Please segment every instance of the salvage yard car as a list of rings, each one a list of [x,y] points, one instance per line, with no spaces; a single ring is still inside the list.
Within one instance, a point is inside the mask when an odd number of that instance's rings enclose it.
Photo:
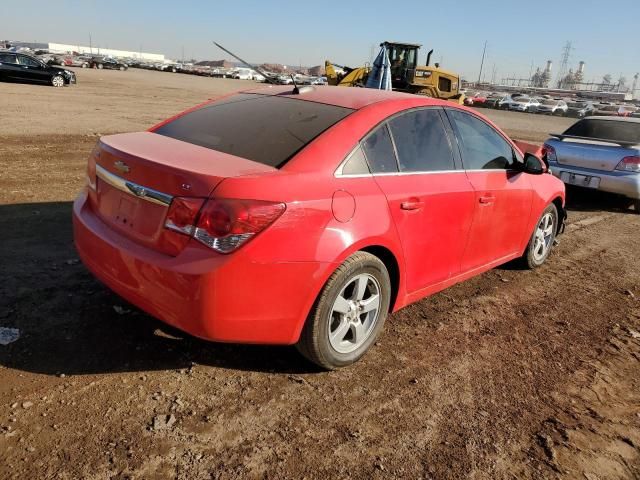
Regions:
[[[596,189],[625,196],[631,201],[637,213],[640,213],[640,119],[632,118],[604,117],[593,116],[577,122],[562,134],[555,134],[543,144],[543,152],[554,175],[567,184],[587,188]]]
[[[74,73],[66,69],[46,64],[34,57],[20,53],[6,52],[0,52],[0,81],[13,81],[43,83],[58,87],[76,83],[76,77]]]
[[[294,344],[303,355],[325,369],[339,368],[357,361],[377,340],[388,313],[506,262],[517,259],[530,269],[544,264],[564,223],[564,184],[548,172],[541,158],[523,152],[488,119],[468,108],[428,97],[378,90],[278,86],[233,94],[191,109],[144,132],[112,135],[101,138],[88,160],[87,183],[73,206],[74,240],[82,261],[94,275],[123,297],[154,316],[197,337],[222,342]]]
[[[544,114],[559,115],[566,115],[568,108],[567,104],[564,100],[548,99],[543,99],[536,108],[536,113]]]
[[[537,99],[521,96],[519,96],[507,105],[509,110],[524,112],[536,112],[540,104],[540,103]]]

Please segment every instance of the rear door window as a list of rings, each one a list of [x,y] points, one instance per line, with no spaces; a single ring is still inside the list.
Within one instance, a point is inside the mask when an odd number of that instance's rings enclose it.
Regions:
[[[12,54],[0,54],[0,63],[11,64],[17,64],[16,55]]]
[[[378,127],[365,138],[362,144],[371,173],[390,173],[399,172],[394,149],[386,124],[385,123]]]
[[[247,94],[239,94],[205,106],[188,113],[156,129],[155,133],[278,168],[282,167],[289,159],[324,131],[354,111],[352,109],[273,95]]]
[[[397,152],[400,171],[405,172],[421,172],[455,170],[452,150],[447,133],[444,126],[439,109],[422,109],[412,111],[393,118],[389,122],[389,126]]]

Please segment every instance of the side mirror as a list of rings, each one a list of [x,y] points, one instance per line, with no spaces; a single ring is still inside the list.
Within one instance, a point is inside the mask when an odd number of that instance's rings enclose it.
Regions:
[[[524,159],[524,163],[521,169],[526,173],[537,175],[545,173],[547,170],[545,165],[541,159],[534,155],[530,153],[525,153]]]

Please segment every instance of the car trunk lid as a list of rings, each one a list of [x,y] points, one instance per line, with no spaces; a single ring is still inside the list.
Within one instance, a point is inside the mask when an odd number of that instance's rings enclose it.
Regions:
[[[102,138],[89,161],[89,171],[95,170],[95,193],[92,197],[92,206],[97,215],[109,226],[123,235],[143,245],[165,253],[176,254],[186,245],[189,237],[163,228],[173,198],[178,197],[208,198],[217,185],[225,178],[274,172],[275,168],[245,159],[150,132],[141,132],[108,136]]]
[[[574,166],[603,171],[613,171],[619,163],[624,157],[638,155],[638,148],[624,147],[617,144],[585,139],[565,139],[557,141],[556,151],[557,161],[560,165]]]

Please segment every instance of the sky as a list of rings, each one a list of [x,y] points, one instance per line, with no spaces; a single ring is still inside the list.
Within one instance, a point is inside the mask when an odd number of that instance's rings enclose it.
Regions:
[[[575,68],[580,60],[586,61],[585,81],[600,81],[603,75],[610,73],[615,82],[622,74],[631,84],[633,75],[640,71],[640,0],[592,1],[583,0],[475,1],[436,2],[425,0],[347,2],[330,0],[309,2],[236,0],[232,2],[193,0],[107,0],[8,1],[0,0],[0,39],[89,45],[90,34],[94,46],[164,54],[170,58],[181,59],[183,49],[186,58],[209,59],[230,58],[211,43],[215,40],[250,63],[278,63],[309,66],[323,64],[325,59],[344,65],[360,66],[378,52],[380,41],[388,40],[422,44],[420,63],[424,62],[428,49],[435,49],[432,59],[469,80],[477,80],[485,41],[487,45],[483,71],[484,80],[514,77],[524,78],[548,60],[553,60],[553,80],[559,68],[563,48],[569,40],[573,43],[568,67]]]

